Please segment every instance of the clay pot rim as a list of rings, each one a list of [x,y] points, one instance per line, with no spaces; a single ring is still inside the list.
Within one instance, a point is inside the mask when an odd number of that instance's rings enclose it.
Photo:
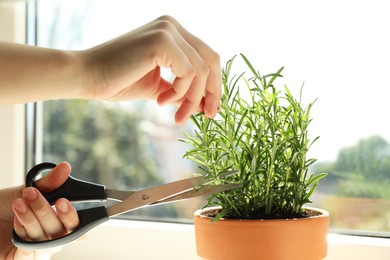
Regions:
[[[313,216],[302,218],[295,218],[273,219],[230,219],[222,218],[217,221],[241,222],[274,222],[295,221],[306,221],[314,219],[323,218],[328,218],[329,216],[329,212],[325,210],[320,208],[310,207],[304,207],[304,209],[315,211],[319,212],[321,214],[317,216]],[[218,206],[213,206],[215,207],[208,207],[203,209],[199,209],[194,212],[194,217],[207,220],[211,220],[213,218],[206,216],[203,215],[204,212],[212,211],[218,209],[222,208]]]

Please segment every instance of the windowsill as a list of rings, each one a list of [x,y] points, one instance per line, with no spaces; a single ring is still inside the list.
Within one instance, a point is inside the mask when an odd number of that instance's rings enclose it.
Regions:
[[[111,220],[101,226],[90,231],[85,239],[81,242],[77,242],[66,246],[60,253],[55,255],[52,259],[113,259],[137,259],[148,260],[161,259],[180,260],[184,259],[189,260],[199,260],[200,258],[196,256],[195,242],[192,224],[187,224],[165,223],[154,222],[119,220]],[[388,260],[390,253],[390,239],[383,238],[365,237],[334,234],[329,234],[329,247],[327,260],[336,260],[345,259],[364,260],[369,259],[382,260]]]

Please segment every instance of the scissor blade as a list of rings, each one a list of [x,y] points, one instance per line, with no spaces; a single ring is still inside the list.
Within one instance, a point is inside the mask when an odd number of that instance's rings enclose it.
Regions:
[[[134,193],[133,191],[125,191],[117,190],[107,189],[106,192],[108,201],[109,200],[111,200],[122,201],[126,199]]]
[[[243,184],[241,183],[236,183],[232,184],[212,185],[208,185],[202,186],[198,188],[192,189],[188,191],[168,198],[153,203],[150,205],[159,205],[172,202],[204,195],[208,195],[214,193],[218,193],[234,189],[241,188]]]
[[[182,180],[143,190],[134,192],[127,198],[122,201],[122,202],[109,207],[107,207],[107,215],[111,217],[127,212],[152,204],[189,191],[202,184],[205,185],[211,181],[207,181],[204,176],[199,176]],[[222,178],[226,178],[227,177],[238,173],[240,171],[229,171],[221,174]],[[203,194],[209,194],[218,191],[212,191]],[[193,197],[193,195],[188,197]]]
[[[135,192],[125,199],[120,203],[114,205],[107,208],[107,212],[109,217],[115,216],[123,213],[137,209],[155,202],[189,190],[205,182],[205,178],[203,176],[199,176],[178,181],[147,189]]]

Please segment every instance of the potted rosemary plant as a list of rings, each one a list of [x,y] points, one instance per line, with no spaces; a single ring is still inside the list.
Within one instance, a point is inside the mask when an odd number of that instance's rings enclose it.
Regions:
[[[305,107],[301,103],[302,88],[299,99],[295,98],[286,86],[281,91],[274,85],[283,68],[272,74],[262,75],[257,71],[245,56],[241,54],[244,63],[252,75],[247,77],[246,73],[231,75],[234,58],[228,61],[222,72],[224,92],[221,102],[221,111],[216,119],[208,119],[199,114],[192,117],[195,127],[194,134],[185,133],[187,139],[180,139],[193,147],[185,153],[184,157],[197,162],[203,174],[211,181],[217,183],[223,182],[242,183],[242,188],[211,195],[205,208],[196,212],[194,221],[198,255],[205,259],[239,260],[258,259],[314,260],[324,258],[328,252],[326,240],[329,216],[324,210],[305,207],[319,182],[326,174],[311,175],[309,168],[316,160],[307,158],[307,152],[316,139],[309,141],[308,128],[311,121],[310,112],[314,102]],[[228,170],[239,170],[240,174],[224,179],[218,175]]]

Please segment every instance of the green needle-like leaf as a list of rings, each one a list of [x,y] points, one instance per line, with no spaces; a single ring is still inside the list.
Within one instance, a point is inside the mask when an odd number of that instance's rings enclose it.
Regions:
[[[295,216],[303,211],[303,206],[308,203],[320,180],[325,177],[325,173],[314,175],[308,174],[310,166],[316,162],[316,158],[306,158],[309,149],[319,137],[309,140],[308,128],[311,121],[310,115],[314,102],[305,107],[302,103],[303,84],[297,100],[287,86],[277,87],[277,80],[282,77],[283,66],[277,72],[267,74],[263,76],[259,73],[244,54],[240,54],[249,71],[254,75],[249,78],[245,77],[247,72],[243,71],[238,74],[233,74],[233,62],[236,56],[229,60],[222,70],[223,94],[221,101],[221,111],[216,119],[205,118],[202,113],[192,117],[195,127],[194,134],[185,133],[185,138],[178,140],[193,146],[183,156],[196,162],[206,178],[214,183],[242,183],[242,188],[213,194],[209,197],[207,205],[219,205],[222,209],[213,221],[223,218],[246,218],[250,219],[263,217],[284,216],[290,214]],[[241,172],[237,175],[222,180],[218,177],[221,172],[236,169]]]

